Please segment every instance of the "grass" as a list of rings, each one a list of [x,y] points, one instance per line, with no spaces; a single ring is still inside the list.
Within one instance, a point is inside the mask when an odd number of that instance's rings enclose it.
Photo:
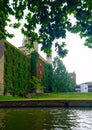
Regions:
[[[43,100],[47,100],[45,99],[50,100],[92,100],[92,93],[76,93],[72,92],[74,93],[70,92],[72,93],[54,93],[50,94],[50,93],[42,95],[36,95],[31,98],[37,100],[35,99]]]
[[[18,97],[8,96],[0,96],[0,101],[3,100],[24,100],[26,99],[22,97]]]
[[[7,96],[0,96],[0,100],[92,100],[92,93],[78,93],[72,92],[74,93],[70,92],[72,93],[48,93],[32,96],[34,97],[28,98],[17,97]]]

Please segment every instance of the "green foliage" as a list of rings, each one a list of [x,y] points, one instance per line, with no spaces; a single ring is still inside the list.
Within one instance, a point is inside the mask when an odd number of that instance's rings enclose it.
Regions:
[[[67,55],[68,51],[69,50],[63,48],[66,46],[66,45],[63,41],[61,45],[60,46],[57,42],[55,45],[57,51],[59,56],[63,58]]]
[[[4,39],[8,36],[11,37],[11,36],[4,28],[10,20],[9,17],[9,15],[13,15],[19,21],[24,18],[26,22],[25,22],[22,28],[22,33],[31,39],[31,43],[29,44],[33,44],[33,41],[37,41],[37,42],[42,44],[42,50],[44,50],[44,52],[48,54],[51,53],[51,49],[53,41],[61,37],[62,39],[65,38],[66,38],[66,30],[67,30],[74,33],[79,33],[81,37],[85,37],[86,39],[86,43],[84,44],[92,48],[91,44],[92,42],[92,17],[92,0],[10,0],[12,1],[6,0],[0,0],[0,39]],[[58,46],[59,48],[58,53],[59,51],[60,56],[62,56],[61,53],[63,49],[63,56],[66,55],[66,49],[64,47]],[[72,25],[72,23],[69,17],[71,14],[76,18],[76,22],[75,25]],[[40,25],[40,27],[38,31],[39,33],[36,32],[37,25]],[[14,24],[14,26],[15,28],[20,26],[20,24],[16,24]],[[25,13],[24,15],[25,9],[27,13]],[[60,50],[61,47],[61,52]]]
[[[73,78],[72,80],[71,78],[67,71],[65,66],[61,60],[57,57],[54,59],[53,66],[49,64],[44,63],[44,68],[43,75],[41,81],[42,86],[44,86],[44,92],[47,92],[45,93],[50,92],[69,92],[74,91],[75,85]]]
[[[53,85],[53,91],[56,92],[67,92],[74,91],[74,86],[75,88],[73,81],[70,77],[66,69],[66,68],[61,60],[57,57],[54,59],[53,66],[53,82],[52,87]]]
[[[16,23],[12,24],[14,25],[10,24],[9,26],[11,27],[18,28],[21,26],[20,22]]]
[[[43,75],[41,81],[41,83],[44,87],[44,92],[52,92],[52,81],[53,83],[52,79],[53,75],[53,70],[52,65],[44,63],[44,68]]]
[[[10,93],[12,95],[19,95],[23,96],[27,93],[28,93],[30,86],[29,81],[31,77],[31,72],[30,67],[31,69],[30,62],[30,58],[28,57],[23,53],[10,44],[6,42],[5,43],[5,52],[4,57],[5,61],[4,66],[4,80],[5,88],[4,92],[5,94]]]
[[[31,99],[35,100],[33,99],[38,100],[38,99],[41,100],[92,100],[92,92],[85,93],[71,92],[66,92],[58,93],[60,92],[56,93],[48,93],[40,95],[36,95],[31,98]]]
[[[31,76],[36,76],[37,74],[37,67],[39,56],[39,54],[35,51],[33,51],[30,56],[31,56]]]
[[[36,78],[38,77],[32,76],[31,80],[30,81],[31,87],[30,92],[34,92],[38,89],[41,89],[39,90],[43,89],[43,88],[40,83],[38,79]]]
[[[10,5],[10,4],[9,0],[0,0],[0,41],[2,39],[6,39],[7,36],[10,37],[14,36],[13,35],[8,33],[5,29],[5,26],[7,26],[7,23],[10,22],[9,15],[14,15],[14,12]]]
[[[92,92],[84,93],[70,92],[66,92],[68,93],[64,92],[62,93],[47,93],[40,95],[42,94],[38,95],[35,95],[30,98],[28,98],[29,100],[39,100],[37,99],[42,100],[92,100]],[[15,96],[17,97],[9,96],[0,96],[0,100],[9,100],[7,101],[14,100],[26,100],[28,99],[27,98],[21,97],[19,97]]]
[[[54,62],[53,63],[53,68],[51,64],[44,63],[43,75],[41,81],[41,85],[37,77],[37,67],[39,59],[39,56],[37,52],[36,51],[32,52],[30,57],[27,56],[23,53],[10,44],[6,42],[5,43],[5,53],[4,57],[5,61],[4,66],[4,80],[5,88],[4,92],[5,94],[9,93],[12,95],[19,95],[24,96],[28,93],[31,92],[35,92],[37,88],[38,89],[43,89],[45,93],[46,92],[63,92],[74,91],[74,83],[67,72],[65,67],[63,63],[59,58],[55,58]]]
[[[39,54],[35,51],[31,53],[30,57],[27,56],[19,50],[7,42],[5,42],[5,46],[4,63],[4,80],[5,88],[4,92],[5,94],[9,93],[14,96],[15,95],[21,96],[25,96],[28,93],[37,91],[35,90],[38,89],[43,89],[45,93],[50,92],[64,92],[73,91],[74,89],[74,84],[72,80],[67,72],[65,67],[63,63],[59,58],[55,58],[54,63],[53,61],[53,66],[47,63],[44,63],[42,79],[41,80],[41,84],[37,78],[37,67],[39,59]]]

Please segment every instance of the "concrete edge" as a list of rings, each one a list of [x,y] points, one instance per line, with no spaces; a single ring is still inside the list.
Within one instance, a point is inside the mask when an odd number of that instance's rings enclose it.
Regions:
[[[19,107],[92,107],[92,100],[20,100],[14,101],[16,100],[12,101],[0,101],[0,108],[9,108],[16,107],[14,108]]]

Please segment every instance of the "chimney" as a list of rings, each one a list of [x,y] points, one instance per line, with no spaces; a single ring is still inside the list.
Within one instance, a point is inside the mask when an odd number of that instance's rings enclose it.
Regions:
[[[39,47],[38,49],[38,43],[36,42],[34,42],[34,50],[36,50],[38,52]]]
[[[47,54],[46,59],[49,64],[52,64],[52,55],[50,55],[48,56]]]
[[[38,43],[36,42],[34,42],[34,48],[27,49],[26,46],[26,45],[31,43],[29,43],[29,39],[26,37],[24,37],[22,43],[22,47],[26,52],[27,50],[29,54],[30,51],[30,53],[34,51],[34,50],[38,52],[39,50],[38,51],[39,47],[38,49]],[[20,47],[20,49],[21,49],[21,48]]]

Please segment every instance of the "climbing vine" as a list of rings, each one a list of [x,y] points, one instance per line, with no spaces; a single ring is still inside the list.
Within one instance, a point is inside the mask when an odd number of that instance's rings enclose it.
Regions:
[[[35,51],[33,51],[30,56],[31,56],[31,76],[36,76],[37,74],[37,66],[39,59],[39,54]]]
[[[45,93],[46,92],[54,92],[69,91],[73,91],[74,85],[72,85],[72,82],[67,73],[65,67],[62,62],[58,59],[56,58],[54,62],[53,66],[45,62],[44,63],[42,75],[40,82],[37,76],[37,71],[39,63],[39,55],[36,51],[32,52],[30,56],[27,56],[22,52],[18,49],[14,47],[14,46],[7,42],[5,42],[4,61],[4,86],[5,86],[4,90],[4,94],[10,93],[11,95],[16,96],[14,95],[22,96],[26,96],[27,93],[33,92],[37,89],[43,89]]]
[[[44,86],[44,91],[47,92],[52,92],[52,81],[53,73],[53,69],[51,64],[44,63],[44,67],[43,74],[41,81],[42,86]]]
[[[4,90],[4,94],[10,93],[12,95],[19,95],[23,96],[27,93],[28,93],[30,86],[29,81],[31,77],[31,69],[30,58],[27,56],[22,52],[7,42],[5,42],[5,49],[4,60],[5,58],[4,63],[4,84],[5,88]]]

